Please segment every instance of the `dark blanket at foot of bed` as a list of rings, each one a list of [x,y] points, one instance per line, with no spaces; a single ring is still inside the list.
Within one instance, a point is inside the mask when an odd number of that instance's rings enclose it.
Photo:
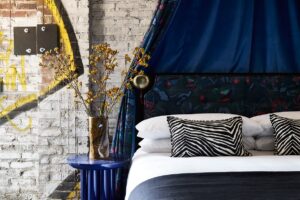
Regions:
[[[188,174],[169,175],[153,178],[142,183],[133,190],[129,196],[129,200],[300,200],[300,172],[235,172],[233,173],[210,173]]]

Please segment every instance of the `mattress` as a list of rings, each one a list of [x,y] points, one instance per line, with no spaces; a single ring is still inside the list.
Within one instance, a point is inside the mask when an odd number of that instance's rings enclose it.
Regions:
[[[300,171],[300,156],[274,156],[272,151],[249,151],[254,155],[250,157],[235,157],[231,156],[225,157],[203,157],[181,158],[172,158],[169,153],[146,153],[139,149],[134,155],[128,178],[126,193],[126,199],[128,199],[130,194],[137,186],[146,181],[156,177],[175,174],[196,173],[228,172],[281,172]]]

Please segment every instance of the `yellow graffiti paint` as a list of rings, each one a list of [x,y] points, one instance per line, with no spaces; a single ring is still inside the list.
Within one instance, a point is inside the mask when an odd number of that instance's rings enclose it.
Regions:
[[[5,52],[4,53],[0,53],[0,60],[4,62],[6,66],[10,63],[9,62],[13,49],[13,40],[8,40],[8,46]],[[4,37],[0,42],[0,44],[3,44],[5,41]],[[1,31],[2,35],[4,34]]]
[[[13,41],[9,39],[8,43],[8,47],[5,53],[1,54],[0,52],[0,58],[5,64],[5,65],[9,67],[4,70],[0,68],[0,74],[5,75],[5,84],[7,84],[8,89],[12,89],[12,90],[16,89],[16,81],[18,78],[23,90],[26,91],[26,85],[25,60],[24,56],[21,57],[21,73],[18,72],[16,65],[9,65],[10,56],[13,51]],[[62,78],[56,80],[51,83],[46,87],[40,90],[37,94],[33,94],[27,95],[18,99],[12,104],[6,107],[2,107],[2,104],[0,105],[2,110],[0,113],[0,118],[6,117],[11,124],[14,128],[20,131],[24,131],[29,130],[32,124],[32,120],[29,116],[28,126],[24,128],[20,128],[15,124],[12,121],[9,117],[8,114],[14,110],[28,104],[38,100],[38,96],[43,96],[56,87],[60,84]],[[56,5],[54,0],[44,0],[54,19],[56,23],[59,27],[61,40],[65,51],[70,57],[74,61],[71,65],[71,70],[76,70],[76,66],[75,64],[73,51],[70,38],[62,17],[60,13],[59,9]],[[3,33],[0,33],[0,45],[4,40]],[[67,75],[62,75],[63,77]]]
[[[71,60],[74,60],[74,56],[71,44],[71,41],[63,20],[58,8],[57,7],[54,1],[55,0],[44,0],[48,8],[51,12],[52,16],[53,16],[56,23],[59,27],[60,32],[60,36],[63,42],[64,46],[64,50],[65,50],[67,55],[70,55]],[[74,71],[76,69],[74,61],[71,66],[71,67]]]
[[[37,96],[36,94],[31,94],[20,98],[14,103],[2,109],[2,111],[0,113],[0,118],[5,116],[9,114],[10,111],[11,113],[11,111],[16,109],[24,105],[25,104],[26,104],[36,101],[38,97]]]
[[[5,76],[5,81],[6,89],[16,90],[16,80],[17,74],[16,65],[11,65],[7,71],[6,75]]]
[[[17,69],[16,64],[9,64],[13,48],[13,41],[11,40],[5,40],[4,35],[1,31],[0,38],[0,43],[2,44],[7,41],[8,41],[8,46],[4,53],[0,53],[0,61],[2,61],[5,66],[10,66],[8,67],[1,68],[0,72],[5,78],[4,82],[6,83],[6,89],[10,90],[16,90],[17,84],[16,85],[17,78],[18,78],[23,90],[26,91],[26,82],[25,63],[25,59],[22,55],[20,63],[21,67],[21,73],[18,73]],[[12,121],[8,114],[10,111],[15,109],[19,107],[19,102],[17,102],[5,108],[4,109],[3,102],[3,101],[7,99],[7,96],[3,96],[0,100],[0,107],[2,110],[0,113],[1,118],[5,117],[12,127],[17,130],[21,132],[23,132],[28,131],[31,127],[32,129],[32,118],[28,116],[28,125],[24,128],[19,127],[17,124]]]
[[[78,195],[80,192],[80,183],[76,183],[75,187],[74,187],[73,191],[70,192],[67,197],[67,200],[76,199],[74,198],[78,197]]]
[[[16,87],[17,77],[19,80],[23,90],[26,91],[26,87],[27,83],[26,82],[25,63],[25,57],[23,56],[21,56],[20,67],[21,65],[21,73],[18,72],[16,66],[16,64],[9,64],[13,49],[13,42],[12,40],[8,40],[8,46],[4,53],[0,53],[0,61],[4,62],[5,66],[9,66],[5,68],[0,70],[0,74],[4,75],[5,77],[5,81],[4,79],[5,85],[7,90],[16,90],[17,85]],[[2,31],[1,33],[1,38],[0,42],[1,44],[6,41],[5,40]]]
[[[74,61],[71,64],[71,68],[72,70],[76,70],[76,64],[75,66],[74,56],[71,44],[71,39],[70,41],[69,35],[66,28],[62,17],[59,11],[59,9],[56,5],[54,1],[55,0],[44,0],[54,19],[56,23],[59,27],[60,32],[60,36],[62,40],[63,46],[64,44],[64,49],[67,55],[70,55],[70,59]],[[57,86],[63,78],[58,78],[58,79],[49,84],[47,87],[42,89],[39,93],[39,95],[43,96],[44,95]],[[65,76],[67,75],[63,75],[61,76]]]
[[[6,116],[8,122],[10,123],[12,127],[20,132],[25,132],[31,129],[32,127],[32,117],[28,117],[28,125],[24,128],[20,128],[17,124],[16,125],[13,121],[9,116],[10,115],[5,115],[5,118]],[[4,107],[2,105],[3,100],[7,99],[7,96],[5,96],[1,98],[0,101],[0,107],[3,111],[4,109]]]
[[[23,55],[21,58],[21,73],[18,72],[16,68],[16,65],[14,64],[10,66],[5,74],[5,85],[7,90],[17,90],[16,85],[17,77],[19,80],[23,91],[26,91],[26,85],[27,85],[26,81],[25,64],[25,59]]]
[[[0,32],[0,43],[1,45],[4,39],[4,35],[3,32]]]

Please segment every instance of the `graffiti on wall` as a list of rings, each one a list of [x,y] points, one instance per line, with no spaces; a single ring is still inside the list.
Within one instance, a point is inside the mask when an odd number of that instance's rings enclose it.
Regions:
[[[10,39],[5,38],[4,33],[0,31],[0,46],[2,50],[2,52],[0,52],[0,60],[3,66],[5,66],[0,69],[0,76],[5,78],[4,79],[5,85],[5,90],[9,91],[13,91],[17,89],[17,80],[20,86],[21,84],[21,89],[25,92],[27,88],[25,66],[25,57],[21,56],[18,64],[16,63],[12,63],[10,62],[14,59],[11,59],[13,50],[13,41]],[[10,117],[9,115],[4,115],[5,119],[17,130],[22,132],[25,131],[29,130],[32,126],[32,118],[28,116],[28,124],[25,128],[20,127],[15,123],[13,121]],[[7,95],[0,97],[0,108],[2,111],[5,110],[4,101],[7,100],[8,96]],[[20,68],[20,73],[17,69],[18,65]]]
[[[28,116],[28,125],[25,127],[19,127],[12,119],[21,113],[29,110],[37,106],[37,102],[43,100],[50,94],[65,86],[62,84],[63,80],[59,79],[61,81],[54,80],[47,85],[47,87],[42,88],[39,92],[28,94],[28,92],[14,101],[14,102],[7,105],[5,102],[10,96],[0,96],[0,125],[4,123],[9,122],[13,127],[19,131],[26,131],[30,129],[32,125],[32,118]],[[71,67],[80,75],[83,73],[83,66],[76,36],[73,27],[61,0],[44,0],[46,5],[51,12],[56,24],[59,26],[60,31],[61,43],[65,51],[74,61]],[[19,84],[22,90],[23,91],[27,91],[25,56],[20,56],[17,63],[11,63],[11,58],[13,55],[13,40],[5,38],[4,33],[0,31],[0,49],[3,49],[0,53],[0,62],[4,67],[0,68],[0,74],[3,78],[5,87],[4,89],[8,91],[17,89]]]

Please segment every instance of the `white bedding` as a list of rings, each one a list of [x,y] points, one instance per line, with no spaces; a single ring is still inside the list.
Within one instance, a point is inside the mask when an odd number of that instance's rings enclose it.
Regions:
[[[253,171],[300,171],[300,156],[274,156],[272,151],[249,151],[254,155],[250,157],[203,157],[181,158],[172,158],[169,153],[145,153],[139,149],[134,155],[127,182],[126,198],[127,200],[132,190],[141,183],[149,179],[165,175],[185,173],[217,172],[230,172]]]

